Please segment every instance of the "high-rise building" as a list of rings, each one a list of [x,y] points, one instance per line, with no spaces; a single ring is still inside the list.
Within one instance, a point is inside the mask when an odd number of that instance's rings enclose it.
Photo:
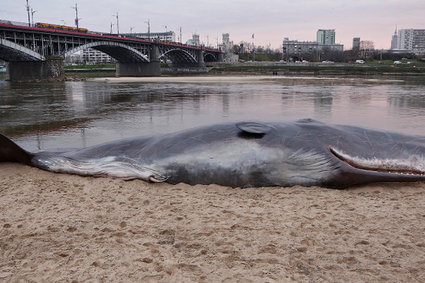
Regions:
[[[395,31],[392,37],[391,44],[391,50],[399,49],[398,48],[398,41],[397,26],[395,30]]]
[[[317,32],[317,41],[319,45],[331,45],[335,44],[335,30],[333,29],[319,29]]]
[[[228,45],[226,46],[230,45],[230,37],[229,33],[225,33],[223,34],[222,35],[222,41],[223,45]]]
[[[353,40],[352,48],[353,50],[357,50],[357,52],[360,48],[360,37],[354,37]]]
[[[413,52],[417,54],[425,54],[425,29],[402,29],[398,31],[398,34],[397,49],[405,50]]]

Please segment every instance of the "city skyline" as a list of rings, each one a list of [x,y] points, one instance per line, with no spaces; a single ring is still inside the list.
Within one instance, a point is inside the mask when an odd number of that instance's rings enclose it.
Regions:
[[[344,44],[344,49],[351,49],[353,37],[359,37],[363,40],[372,40],[376,49],[390,49],[391,39],[397,24],[398,29],[425,28],[423,13],[425,9],[425,1],[409,0],[405,1],[391,0],[382,5],[382,1],[372,0],[367,1],[361,0],[357,1],[305,0],[294,3],[288,1],[268,0],[259,3],[251,0],[217,1],[194,0],[182,1],[148,1],[141,3],[135,0],[129,0],[118,2],[110,0],[98,1],[81,0],[77,1],[29,0],[29,4],[35,11],[34,22],[46,22],[74,26],[75,11],[73,7],[78,3],[80,21],[79,25],[94,31],[109,32],[111,23],[116,27],[116,15],[118,11],[120,32],[147,32],[147,22],[149,18],[150,30],[155,32],[173,30],[178,38],[180,26],[183,31],[183,42],[191,38],[193,33],[197,33],[204,44],[214,45],[220,41],[222,33],[229,33],[232,41],[236,43],[243,41],[253,42],[257,45],[266,46],[270,44],[272,48],[280,48],[284,37],[297,40],[315,41],[317,29],[334,29],[336,33],[336,43]],[[3,0],[0,9],[0,19],[27,22],[26,1]]]

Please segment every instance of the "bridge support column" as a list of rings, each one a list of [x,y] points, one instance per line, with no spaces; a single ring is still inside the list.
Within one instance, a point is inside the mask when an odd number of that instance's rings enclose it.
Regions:
[[[202,46],[200,50],[198,50],[198,67],[203,68],[205,67],[204,54],[204,49]]]
[[[159,47],[154,43],[151,47],[150,62],[146,63],[135,62],[129,63],[123,63],[119,62],[116,66],[116,76],[120,77],[121,76],[128,76],[132,77],[145,76],[161,76],[160,68],[159,53]]]
[[[161,74],[160,71],[160,66],[159,62],[151,62],[149,63],[117,63],[116,68],[116,76],[120,77],[123,76],[137,77],[138,76],[158,76]]]
[[[9,81],[21,81],[44,80],[59,79],[60,80],[64,78],[64,57],[50,57],[43,61],[14,62],[8,62]]]

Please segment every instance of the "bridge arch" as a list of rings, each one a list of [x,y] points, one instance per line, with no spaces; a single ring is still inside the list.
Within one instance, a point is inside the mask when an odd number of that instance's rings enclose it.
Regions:
[[[68,56],[78,51],[84,50],[90,48],[92,48],[103,52],[107,54],[121,63],[135,63],[139,62],[145,63],[150,62],[149,57],[136,49],[128,45],[121,43],[117,42],[105,41],[98,41],[92,42],[87,44],[81,45],[75,48],[69,50],[63,55]]]
[[[206,53],[205,52],[204,57],[205,62],[213,62],[217,61],[217,56],[216,56],[212,53]]]
[[[189,64],[187,65],[197,64],[198,60],[192,54],[185,50],[181,49],[170,49],[163,53],[160,57],[160,59],[165,57],[166,58],[170,59],[173,63],[173,64],[180,65],[184,65]]]
[[[43,61],[47,59],[44,56],[30,49],[18,44],[8,40],[0,38],[0,59],[8,62],[29,61]]]

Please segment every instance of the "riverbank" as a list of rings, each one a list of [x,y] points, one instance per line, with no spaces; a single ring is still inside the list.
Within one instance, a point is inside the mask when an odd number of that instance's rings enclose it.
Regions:
[[[189,71],[171,72],[170,69],[164,69],[163,75],[167,76],[192,75],[206,75],[213,76],[218,75],[222,76],[249,75],[266,75],[289,76],[331,76],[335,77],[360,76],[402,76],[409,77],[414,76],[421,77],[425,77],[425,63],[417,62],[414,64],[402,64],[398,65],[390,64],[348,64],[344,63],[328,64],[313,63],[289,64],[277,62],[253,62],[251,63],[236,63],[232,64],[212,63],[208,68],[208,73],[202,72]],[[115,77],[115,66],[110,64],[108,65],[92,66],[88,65],[82,66],[67,66],[65,70],[68,77],[79,77],[83,78],[98,77]]]
[[[304,64],[289,64],[272,63],[268,64],[220,64],[213,68],[210,72],[211,75],[218,74],[231,74],[235,75],[240,74],[257,74],[280,75],[287,75],[338,76],[374,76],[378,75],[389,76],[425,76],[425,64],[421,63],[417,65],[407,65],[363,64],[314,64],[310,63]]]
[[[360,64],[285,64],[274,62],[272,63],[216,64],[209,65],[209,67],[200,71],[196,71],[196,69],[181,69],[177,71],[168,68],[164,69],[162,76],[166,77],[171,76],[177,77],[182,76],[260,76],[307,76],[350,77],[388,77],[425,78],[425,63],[419,63],[416,65]],[[109,78],[116,77],[115,70],[115,65],[109,64],[107,65],[88,65],[66,66],[65,71],[65,76],[62,80],[72,81],[85,80],[93,78]],[[0,79],[6,79],[6,73],[0,73]]]
[[[213,185],[205,186],[150,184],[138,180],[128,181],[106,178],[94,178],[50,173],[18,164],[4,163],[0,165],[0,281],[82,281],[205,282],[327,282],[331,281],[368,282],[421,282],[425,280],[425,239],[425,183],[397,184],[377,184],[344,190],[332,190],[314,187],[235,189]]]

